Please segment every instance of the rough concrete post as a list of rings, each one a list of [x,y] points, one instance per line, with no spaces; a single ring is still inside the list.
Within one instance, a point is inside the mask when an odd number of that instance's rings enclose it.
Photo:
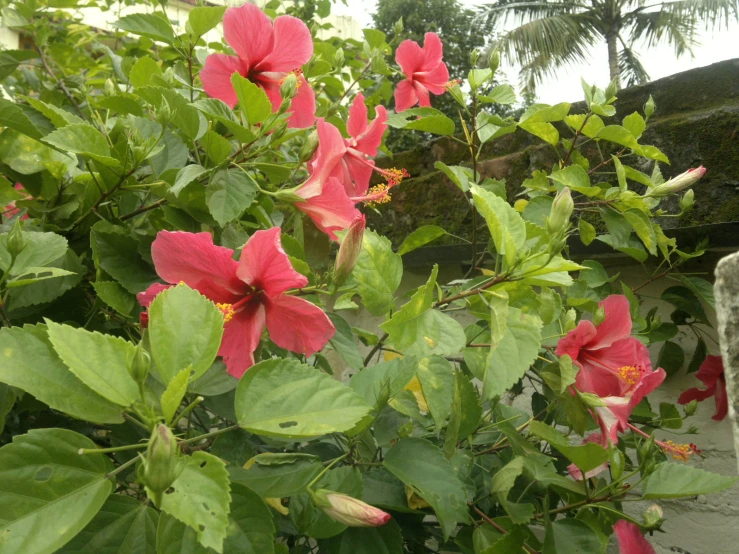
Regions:
[[[721,259],[717,265],[715,273],[716,279],[714,286],[721,353],[725,369],[725,374],[729,404],[729,417],[732,421],[735,451],[739,457],[739,253],[735,253]]]

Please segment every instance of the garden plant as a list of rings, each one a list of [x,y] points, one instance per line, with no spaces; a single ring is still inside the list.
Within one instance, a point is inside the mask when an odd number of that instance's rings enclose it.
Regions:
[[[0,205],[4,205],[0,244],[0,553],[241,554],[604,553],[614,533],[623,554],[654,553],[648,537],[664,523],[659,501],[720,492],[736,480],[694,467],[700,455],[695,429],[684,424],[702,400],[715,396],[718,420],[728,408],[718,347],[704,341],[713,299],[710,282],[682,269],[707,246],[683,247],[663,232],[659,221],[687,212],[697,200],[690,187],[707,169],[670,167],[666,155],[642,138],[656,104],[645,97],[643,112],[616,117],[616,84],[601,88],[583,82],[585,104],[532,105],[516,117],[500,118],[492,106],[516,104],[513,88],[494,79],[500,56],[472,53],[469,75],[449,75],[439,37],[429,31],[421,43],[404,39],[401,21],[391,35],[367,28],[363,41],[328,38],[330,30],[285,13],[289,6],[194,7],[183,21],[172,23],[160,3],[130,2],[140,9],[115,20],[113,33],[89,27],[75,0],[24,0],[3,6],[3,23],[23,36],[27,49],[0,51]],[[470,151],[467,163],[436,166],[458,190],[458,204],[438,208],[471,213],[471,237],[452,237],[440,226],[422,226],[396,245],[367,226],[366,214],[381,218],[397,187],[419,186],[382,145],[388,127],[449,137]],[[477,159],[485,145],[511,133],[531,134],[558,154],[554,167],[536,167],[523,183],[481,176]],[[673,306],[670,322],[641,307],[641,286],[630,287],[594,261],[572,261],[570,245],[597,241],[645,264],[644,284],[671,279],[662,299]],[[424,285],[402,294],[403,255],[437,240],[467,244],[473,253],[466,274],[446,284],[435,265]],[[672,339],[680,329],[700,339],[688,365],[708,387],[687,391],[671,402],[652,406],[646,397],[681,367],[685,354]],[[443,94],[458,103],[461,128],[432,105]],[[379,328],[372,332],[349,324],[357,311],[376,317]],[[90,0],[83,5],[119,11],[121,4]],[[221,25],[225,41],[208,42],[204,37]],[[631,509],[633,501],[651,502],[644,514]],[[330,2],[317,2],[317,15],[325,15]]]

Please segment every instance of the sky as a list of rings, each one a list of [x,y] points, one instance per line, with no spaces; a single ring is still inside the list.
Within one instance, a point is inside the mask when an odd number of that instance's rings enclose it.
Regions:
[[[739,24],[734,21],[728,30],[702,31],[697,38],[700,45],[693,49],[693,58],[688,53],[676,59],[672,46],[665,45],[649,48],[645,45],[638,45],[636,49],[651,79],[655,80],[677,73],[728,59],[739,57]],[[567,67],[560,71],[556,77],[545,79],[537,89],[537,97],[539,102],[550,104],[566,101],[572,102],[582,100],[581,76],[589,82],[605,89],[609,81],[606,46],[604,42],[593,48],[587,63]],[[363,27],[370,27],[372,23],[371,15],[374,11],[377,2],[370,0],[346,0],[346,6],[339,0],[334,5],[332,12],[338,15],[349,15],[358,20]],[[518,87],[518,69],[504,60],[500,68],[505,74],[508,82]],[[463,4],[472,7],[486,2],[479,0],[462,0]]]

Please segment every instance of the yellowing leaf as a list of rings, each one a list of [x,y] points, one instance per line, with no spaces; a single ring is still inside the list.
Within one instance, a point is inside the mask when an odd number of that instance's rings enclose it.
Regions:
[[[289,507],[283,506],[281,498],[265,498],[264,501],[271,507],[277,511],[281,514],[287,516],[289,515]]]
[[[403,355],[399,353],[385,350],[383,355],[384,359],[385,362],[390,361],[395,359],[399,359],[403,357]]]
[[[409,486],[405,485],[405,491],[409,508],[414,509],[422,509],[431,507],[429,503],[416,493]]]
[[[429,411],[428,405],[422,391],[421,383],[417,376],[413,376],[415,377],[404,387],[404,390],[408,390],[412,392],[419,406],[419,409],[424,413],[428,413]]]

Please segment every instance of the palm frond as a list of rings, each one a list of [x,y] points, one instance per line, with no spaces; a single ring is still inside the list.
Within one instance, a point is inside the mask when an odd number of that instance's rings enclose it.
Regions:
[[[693,18],[704,23],[706,28],[728,27],[731,21],[739,21],[739,0],[672,0],[651,5],[635,11],[656,11],[682,18]]]
[[[480,6],[481,11],[486,14],[490,21],[501,23],[513,21],[519,25],[536,19],[586,11],[590,9],[589,4],[574,0],[558,0],[542,1],[498,0],[493,4]]]
[[[632,86],[645,83],[649,80],[649,76],[638,57],[632,48],[623,44],[623,48],[619,53],[619,72],[623,83],[627,86]]]
[[[627,22],[632,24],[629,28],[630,44],[639,39],[645,40],[649,48],[661,42],[665,42],[674,46],[677,58],[687,52],[691,52],[696,43],[695,36],[697,29],[697,20],[691,15],[682,15],[663,11],[661,12],[641,12],[636,14]]]

